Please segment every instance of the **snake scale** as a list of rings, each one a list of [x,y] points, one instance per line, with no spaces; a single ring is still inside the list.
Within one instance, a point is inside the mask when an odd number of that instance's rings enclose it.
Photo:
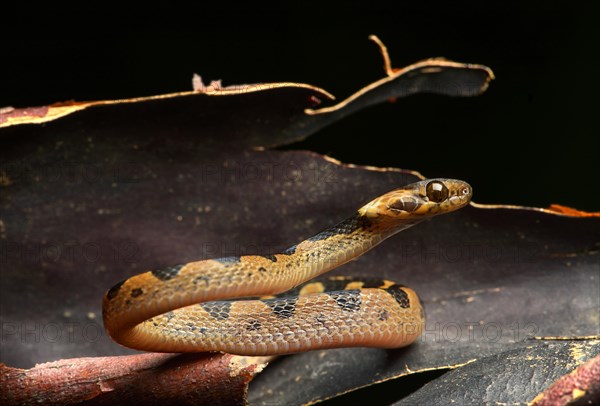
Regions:
[[[251,255],[197,261],[135,275],[115,285],[105,294],[103,302],[103,320],[108,333],[117,343],[139,350],[166,352],[186,352],[219,351],[242,355],[277,355],[318,349],[356,346],[394,348],[410,345],[421,333],[424,325],[424,315],[418,296],[413,290],[389,281],[334,278],[324,285],[319,282],[308,283],[285,296],[276,296],[361,255],[392,235],[431,217],[451,212],[467,205],[472,197],[472,188],[466,182],[450,179],[431,179],[417,182],[389,192],[369,202],[347,219],[279,253],[272,255]],[[335,290],[323,291],[329,283]],[[257,299],[231,300],[250,297],[261,297]]]

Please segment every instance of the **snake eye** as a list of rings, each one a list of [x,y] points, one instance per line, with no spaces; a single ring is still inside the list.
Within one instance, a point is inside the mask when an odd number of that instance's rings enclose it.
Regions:
[[[428,199],[433,202],[438,203],[445,201],[448,198],[449,192],[448,188],[440,181],[430,181],[426,186],[426,194]]]

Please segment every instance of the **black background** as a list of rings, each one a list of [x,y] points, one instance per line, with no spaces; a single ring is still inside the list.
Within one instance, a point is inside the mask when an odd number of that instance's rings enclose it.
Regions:
[[[375,33],[387,44],[394,66],[401,67],[424,58],[442,56],[456,61],[485,64],[493,69],[496,77],[483,97],[451,98],[424,94],[372,107],[285,149],[311,149],[347,162],[414,169],[429,177],[458,177],[473,184],[476,202],[530,205],[544,207],[553,202],[591,211],[600,210],[598,123],[597,72],[598,37],[592,12],[581,1],[550,5],[540,1],[513,4],[480,1],[412,4],[408,2],[345,2],[335,6],[309,2],[266,6],[242,2],[216,8],[202,4],[126,6],[99,8],[84,2],[76,9],[60,10],[51,5],[10,9],[3,5],[0,80],[0,106],[26,107],[70,100],[116,99],[189,90],[194,71],[207,80],[222,79],[224,85],[247,83],[290,81],[309,83],[326,89],[341,100],[384,74],[377,47],[366,38]]]

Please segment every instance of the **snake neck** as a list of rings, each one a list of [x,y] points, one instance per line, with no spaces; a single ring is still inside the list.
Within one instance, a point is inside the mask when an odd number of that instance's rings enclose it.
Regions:
[[[296,245],[285,250],[280,254],[293,255],[296,259],[299,267],[310,267],[309,273],[314,276],[324,273],[365,253],[389,237],[417,223],[417,221],[392,222],[369,218],[357,212],[352,216],[333,226],[311,237]]]

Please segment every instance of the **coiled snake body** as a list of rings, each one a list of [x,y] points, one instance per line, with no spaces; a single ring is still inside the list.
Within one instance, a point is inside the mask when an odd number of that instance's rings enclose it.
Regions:
[[[118,343],[138,350],[169,352],[221,351],[241,355],[274,355],[326,348],[361,346],[388,348],[402,347],[411,343],[420,335],[424,324],[423,310],[415,291],[388,281],[334,278],[332,284],[349,289],[321,293],[322,283],[308,283],[290,296],[233,301],[227,299],[281,294],[364,253],[388,237],[428,218],[453,211],[467,205],[472,195],[471,187],[465,182],[448,179],[434,179],[414,183],[387,193],[366,204],[346,220],[280,253],[272,255],[254,255],[197,261],[137,275],[118,283],[105,294],[103,302],[104,325],[111,337]]]

